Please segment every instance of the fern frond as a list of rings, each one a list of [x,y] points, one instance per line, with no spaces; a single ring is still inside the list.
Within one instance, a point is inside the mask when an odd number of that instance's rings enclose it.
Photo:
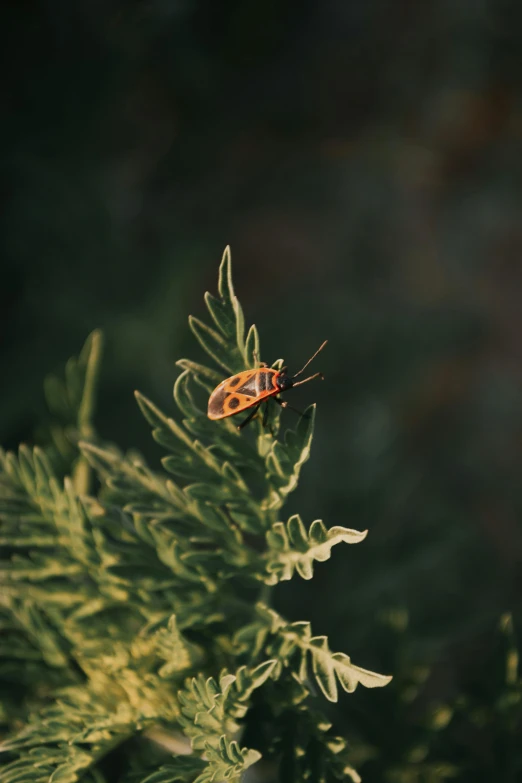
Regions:
[[[212,677],[206,679],[201,675],[188,681],[184,689],[177,694],[182,714],[179,721],[194,750],[204,753],[205,764],[195,779],[189,777],[195,770],[190,761],[178,759],[176,763],[163,768],[147,779],[148,783],[179,779],[184,780],[193,779],[195,783],[208,783],[219,780],[239,781],[243,771],[262,757],[257,751],[240,747],[236,739],[240,727],[238,721],[246,714],[250,697],[253,691],[261,686],[272,674],[277,661],[267,661],[252,669],[243,666],[233,675],[223,673],[217,683]]]
[[[261,686],[271,675],[276,665],[276,660],[268,660],[250,670],[245,666],[240,667],[235,675],[223,673],[217,683],[213,678],[205,679],[202,675],[189,681],[184,690],[178,694],[182,715],[180,722],[187,736],[191,737],[193,749],[201,750],[209,745],[217,747],[223,734],[234,737],[240,728],[237,721],[243,717],[247,710],[247,703],[253,691]]]
[[[269,488],[266,498],[261,503],[262,508],[272,511],[276,511],[282,507],[288,494],[296,489],[302,467],[309,458],[315,420],[316,407],[312,404],[300,419],[295,430],[290,430],[285,433],[284,443],[274,440],[270,445],[265,457],[266,471]]]
[[[15,781],[40,782],[52,779],[74,783],[118,742],[130,735],[136,728],[136,721],[131,720],[131,711],[120,710],[112,713],[107,711],[107,705],[96,693],[80,688],[72,688],[62,692],[54,703],[32,719],[20,732],[0,743],[0,753],[10,755],[14,753],[20,754],[20,758],[4,764],[0,770],[0,783],[11,783]]]
[[[96,406],[96,397],[103,347],[103,338],[100,330],[95,330],[88,337],[78,357],[71,357],[66,364],[64,380],[52,374],[45,379],[44,390],[47,403],[52,418],[47,429],[42,433],[47,441],[46,450],[62,474],[72,471],[72,478],[76,489],[81,495],[89,490],[90,474],[88,465],[83,457],[78,454],[78,443],[80,439],[89,440],[95,437],[93,420]]]
[[[202,442],[209,442],[208,451],[222,467],[221,471],[248,468],[264,475],[262,494],[251,508],[245,498],[234,492],[235,498],[226,494],[226,482],[222,483],[221,495],[212,500],[226,503],[237,522],[251,532],[266,530],[275,521],[274,514],[283,504],[287,495],[296,488],[301,469],[309,456],[316,408],[311,407],[298,423],[296,430],[287,432],[282,444],[266,431],[260,430],[254,449],[230,420],[211,422],[195,402],[195,397],[190,388],[191,380],[200,385],[208,392],[224,378],[215,376],[211,369],[182,358],[178,363],[185,371],[175,385],[175,400],[183,415],[183,429],[174,424],[174,436],[180,439],[186,438],[185,433],[190,433],[190,449],[202,451]],[[243,314],[234,292],[232,281],[230,252],[227,247],[220,267],[218,288],[219,298],[207,293],[205,299],[215,330],[198,319],[191,318],[191,326],[198,340],[211,359],[231,374],[256,366],[260,359],[259,335],[255,326],[251,326],[245,341]],[[155,417],[151,420],[149,411],[149,420],[157,430],[155,437],[162,445],[174,451],[174,455],[166,458],[163,463],[167,469],[183,479],[192,480],[195,476],[196,464],[187,464],[187,454],[180,459],[176,452],[176,443],[169,431],[172,425]],[[280,413],[278,409],[271,417],[272,432],[278,431]],[[244,490],[247,498],[251,497],[251,488]]]
[[[66,364],[64,381],[55,375],[49,375],[44,382],[44,390],[49,410],[54,416],[56,420],[76,426],[80,436],[87,437],[92,433],[92,422],[96,400],[96,389],[102,356],[103,338],[100,330],[95,330],[88,337],[78,357],[71,357]]]
[[[310,623],[306,622],[287,623],[278,613],[261,603],[257,605],[258,620],[242,629],[236,635],[236,642],[240,650],[253,648],[256,652],[274,658],[279,662],[275,672],[280,672],[286,667],[290,667],[301,683],[305,684],[309,677],[309,660],[312,665],[312,672],[319,687],[327,699],[334,702],[338,700],[338,684],[347,692],[352,693],[360,683],[368,688],[383,687],[391,681],[392,677],[383,675],[364,669],[353,664],[348,656],[343,653],[334,653],[329,650],[327,636],[312,636]],[[296,655],[299,665],[295,670],[292,660]]]
[[[261,758],[261,754],[254,749],[241,748],[235,740],[230,740],[224,735],[220,738],[218,747],[206,745],[205,754],[208,761],[207,766],[193,783],[213,783],[213,781],[225,780],[231,783],[240,783],[244,771],[254,764]]]
[[[244,318],[241,306],[235,294],[232,278],[232,269],[230,248],[226,247],[220,264],[218,285],[219,299],[208,292],[205,295],[205,301],[214,324],[217,328],[217,332],[193,316],[189,320],[189,324],[196,338],[210,357],[231,375],[241,371],[249,366],[245,350],[244,327]]]
[[[177,756],[173,764],[163,765],[156,771],[144,778],[140,783],[175,783],[180,780],[183,783],[193,783],[205,769],[207,764],[204,760],[194,756]]]
[[[180,781],[187,783],[217,783],[217,781],[229,781],[229,783],[239,783],[245,770],[258,761],[261,756],[259,752],[251,749],[241,748],[237,742],[222,736],[217,747],[206,747],[205,760],[195,757],[177,757],[173,764],[165,765],[142,781],[142,783],[173,783]]]
[[[337,544],[343,542],[353,544],[360,542],[366,537],[367,531],[362,532],[338,526],[327,529],[321,520],[315,520],[307,533],[300,516],[296,514],[291,517],[286,524],[277,521],[266,535],[269,550],[266,554],[266,567],[268,574],[264,580],[268,585],[273,585],[280,581],[291,580],[295,570],[303,579],[310,580],[313,576],[313,561],[327,561],[331,554],[331,549]]]
[[[261,757],[258,750],[240,746],[240,739],[253,701],[267,699],[275,715],[299,722],[291,762],[301,779],[316,783],[356,776],[347,760],[345,743],[332,735],[323,718],[305,718],[314,678],[329,701],[337,700],[339,686],[350,693],[359,684],[377,688],[391,679],[353,665],[347,655],[330,651],[326,637],[313,635],[309,623],[290,623],[266,606],[254,604],[262,581],[271,585],[297,574],[310,580],[314,562],[327,560],[337,542],[357,543],[367,534],[339,526],[328,529],[317,519],[307,532],[298,514],[280,523],[277,514],[297,485],[312,444],[315,406],[279,439],[279,408],[273,415],[270,428],[239,433],[234,420],[209,421],[205,400],[223,376],[257,366],[261,356],[257,327],[245,328],[243,313],[233,288],[230,253],[227,247],[219,271],[218,294],[204,296],[211,323],[192,317],[189,325],[213,366],[182,359],[173,395],[178,416],[166,414],[138,391],[135,398],[157,441],[166,451],[160,469],[152,470],[137,452],[124,453],[95,436],[92,420],[101,346],[100,333],[91,334],[79,358],[68,362],[64,380],[48,379],[46,389],[54,421],[48,445],[34,450],[22,445],[16,455],[0,453],[0,544],[5,548],[0,561],[0,679],[6,683],[16,667],[17,679],[0,709],[0,720],[12,725],[4,744],[0,783],[76,783],[105,783],[102,759],[128,738],[145,731],[144,746],[155,731],[190,741],[193,753],[161,766],[165,749],[148,754],[145,764],[128,763],[118,776],[122,783],[219,783],[239,783],[244,771]],[[91,492],[91,471],[97,475],[99,491]],[[20,706],[9,716],[17,697]]]

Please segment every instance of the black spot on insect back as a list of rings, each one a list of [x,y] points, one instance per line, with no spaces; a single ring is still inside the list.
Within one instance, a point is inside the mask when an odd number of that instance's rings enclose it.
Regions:
[[[228,406],[231,409],[235,409],[240,405],[240,401],[238,397],[234,397],[229,401]]]

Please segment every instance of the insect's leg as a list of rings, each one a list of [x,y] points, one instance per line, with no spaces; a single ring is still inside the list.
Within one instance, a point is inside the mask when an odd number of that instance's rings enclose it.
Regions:
[[[244,420],[244,421],[239,424],[237,428],[240,430],[244,428],[254,417],[258,411],[261,404],[262,403],[260,403],[255,406],[252,409],[248,415]]]
[[[277,433],[273,427],[268,426],[268,422],[270,410],[270,397],[266,401],[263,419],[263,427],[268,429],[272,437],[276,438]]]
[[[309,419],[309,415],[303,412],[292,406],[286,401],[284,401],[279,398],[275,396],[273,398],[275,402],[281,406],[281,407],[286,409],[287,408],[297,413],[301,416]]]

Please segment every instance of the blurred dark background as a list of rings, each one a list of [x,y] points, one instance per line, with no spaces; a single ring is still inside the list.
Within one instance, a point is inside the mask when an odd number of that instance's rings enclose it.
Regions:
[[[348,651],[359,665],[391,672],[396,662],[378,627],[379,614],[399,607],[408,612],[408,655],[432,666],[427,690],[441,700],[451,697],[490,654],[490,639],[502,611],[520,611],[522,420],[521,389],[522,4],[517,0],[246,0],[52,1],[20,0],[3,5],[0,28],[4,83],[1,137],[0,442],[10,447],[30,437],[43,412],[42,378],[77,351],[91,328],[103,327],[107,340],[98,422],[102,436],[159,458],[131,392],[137,387],[171,413],[176,358],[200,353],[187,327],[188,314],[203,315],[203,291],[216,289],[217,267],[225,244],[231,243],[236,285],[248,322],[259,325],[265,362],[282,356],[296,370],[326,337],[330,343],[318,362],[328,380],[295,392],[295,405],[320,404],[314,449],[301,486],[286,507],[306,519],[370,530],[367,543],[335,552],[332,565],[318,566],[312,584],[296,580],[278,591],[277,604],[291,619],[311,619],[316,633],[329,633],[333,649]],[[343,699],[335,718],[350,723],[351,697],[372,714],[384,696],[366,693]]]

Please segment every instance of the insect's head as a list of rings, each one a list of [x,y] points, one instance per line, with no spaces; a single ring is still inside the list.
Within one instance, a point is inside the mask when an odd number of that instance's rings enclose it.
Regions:
[[[283,367],[276,377],[276,381],[279,391],[285,391],[293,386],[293,379],[287,375],[287,368]]]

